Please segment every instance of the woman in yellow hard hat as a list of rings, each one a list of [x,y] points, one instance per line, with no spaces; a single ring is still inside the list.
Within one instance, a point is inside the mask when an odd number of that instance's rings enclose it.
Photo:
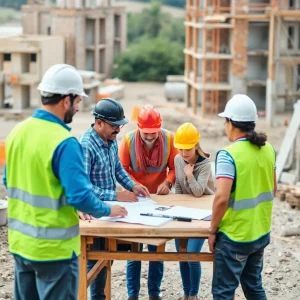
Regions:
[[[175,190],[175,194],[191,194],[196,197],[200,197],[204,194],[214,194],[214,184],[210,160],[210,155],[204,152],[201,148],[199,143],[200,139],[200,134],[196,128],[192,123],[185,123],[176,130],[174,141],[175,148],[179,149],[179,153],[175,158],[175,171],[176,175]],[[200,286],[201,270],[201,266],[200,262],[180,262],[180,269],[184,293],[184,300],[194,300],[198,299],[198,294]],[[200,252],[205,239],[188,239],[187,252]],[[176,248],[179,252],[179,240],[175,240]]]

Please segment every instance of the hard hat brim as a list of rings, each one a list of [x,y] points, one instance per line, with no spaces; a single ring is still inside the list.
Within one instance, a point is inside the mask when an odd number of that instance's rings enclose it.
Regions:
[[[197,145],[197,143],[195,144],[184,144],[174,143],[174,147],[178,149],[183,149],[187,150],[191,149]]]
[[[124,119],[117,121],[111,121],[107,120],[108,121],[112,124],[119,125],[119,126],[124,125],[130,122],[127,120],[129,119],[125,118]],[[107,119],[103,119],[105,120]]]
[[[156,133],[160,131],[162,129],[160,128],[139,128],[140,131],[144,133]]]
[[[226,116],[225,112],[221,112],[223,113],[219,113],[218,116],[223,118],[227,118],[227,114]]]
[[[80,96],[87,98],[90,97],[83,91]]]

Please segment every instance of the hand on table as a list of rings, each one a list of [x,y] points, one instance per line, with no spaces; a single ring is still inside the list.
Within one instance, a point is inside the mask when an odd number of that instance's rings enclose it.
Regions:
[[[93,220],[94,219],[93,216],[90,215],[82,212],[78,211],[78,215],[81,220]]]
[[[150,197],[150,194],[147,188],[147,187],[144,186],[139,184],[137,184],[132,187],[132,189],[133,193],[138,196],[149,197]]]
[[[126,202],[137,202],[138,200],[138,199],[135,193],[133,192],[127,191],[128,190],[124,191],[118,192],[116,194],[116,199],[117,201]]]
[[[169,183],[166,181],[163,182],[163,183],[158,186],[156,194],[159,195],[165,195],[169,194],[170,189],[169,188]]]
[[[111,205],[110,208],[111,208],[111,212],[109,216],[110,217],[124,217],[128,215],[128,214],[127,210],[123,207],[119,205]]]

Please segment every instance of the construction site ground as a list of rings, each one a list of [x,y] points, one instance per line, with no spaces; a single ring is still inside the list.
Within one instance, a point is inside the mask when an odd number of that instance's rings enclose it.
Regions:
[[[291,209],[287,203],[274,199],[272,238],[271,244],[266,248],[263,275],[263,281],[269,300],[292,300],[300,299],[300,237],[281,238],[280,231],[282,226],[300,226],[300,211]],[[147,104],[153,104],[159,109],[162,115],[164,128],[174,131],[184,122],[193,122],[201,132],[201,145],[204,150],[211,153],[213,163],[217,151],[229,143],[224,131],[223,120],[215,116],[208,116],[204,119],[194,117],[189,109],[185,109],[185,103],[169,102],[165,101],[163,85],[158,83],[126,83],[125,98],[121,102],[124,107],[126,115],[130,120],[135,107]],[[0,231],[0,299],[12,299],[13,285],[13,257],[8,253],[7,234],[7,226],[1,226]],[[167,262],[165,266],[165,273],[162,285],[162,300],[178,300],[182,295],[181,281],[178,263]],[[269,140],[278,152],[287,127],[283,125],[291,119],[291,114],[276,116],[276,128],[267,128],[264,119],[259,119],[257,123],[257,130],[266,131]],[[127,300],[126,279],[126,261],[118,261],[113,264],[112,295],[113,300]],[[211,292],[212,263],[202,263],[202,270],[200,299],[212,299]],[[71,125],[74,135],[78,137],[93,123],[93,119],[88,111],[76,114]],[[0,140],[4,140],[10,131],[18,121],[14,120],[7,120],[3,114],[0,118]],[[142,265],[141,291],[140,300],[148,299],[147,290],[147,275],[148,265],[145,261]],[[135,128],[135,122],[132,121],[121,130],[119,139],[127,132]],[[6,198],[6,189],[0,184],[0,199]],[[238,288],[235,300],[245,299],[241,289]],[[167,246],[170,251],[175,250],[174,241],[170,241]],[[32,111],[25,111],[23,116],[29,116]],[[202,251],[208,251],[207,242]],[[3,168],[0,168],[0,175],[2,179]]]

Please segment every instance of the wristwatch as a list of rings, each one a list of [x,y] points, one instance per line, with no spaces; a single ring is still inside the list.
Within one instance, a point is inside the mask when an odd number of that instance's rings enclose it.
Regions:
[[[167,180],[165,181],[168,183],[169,187],[170,191],[172,187],[172,183]]]

